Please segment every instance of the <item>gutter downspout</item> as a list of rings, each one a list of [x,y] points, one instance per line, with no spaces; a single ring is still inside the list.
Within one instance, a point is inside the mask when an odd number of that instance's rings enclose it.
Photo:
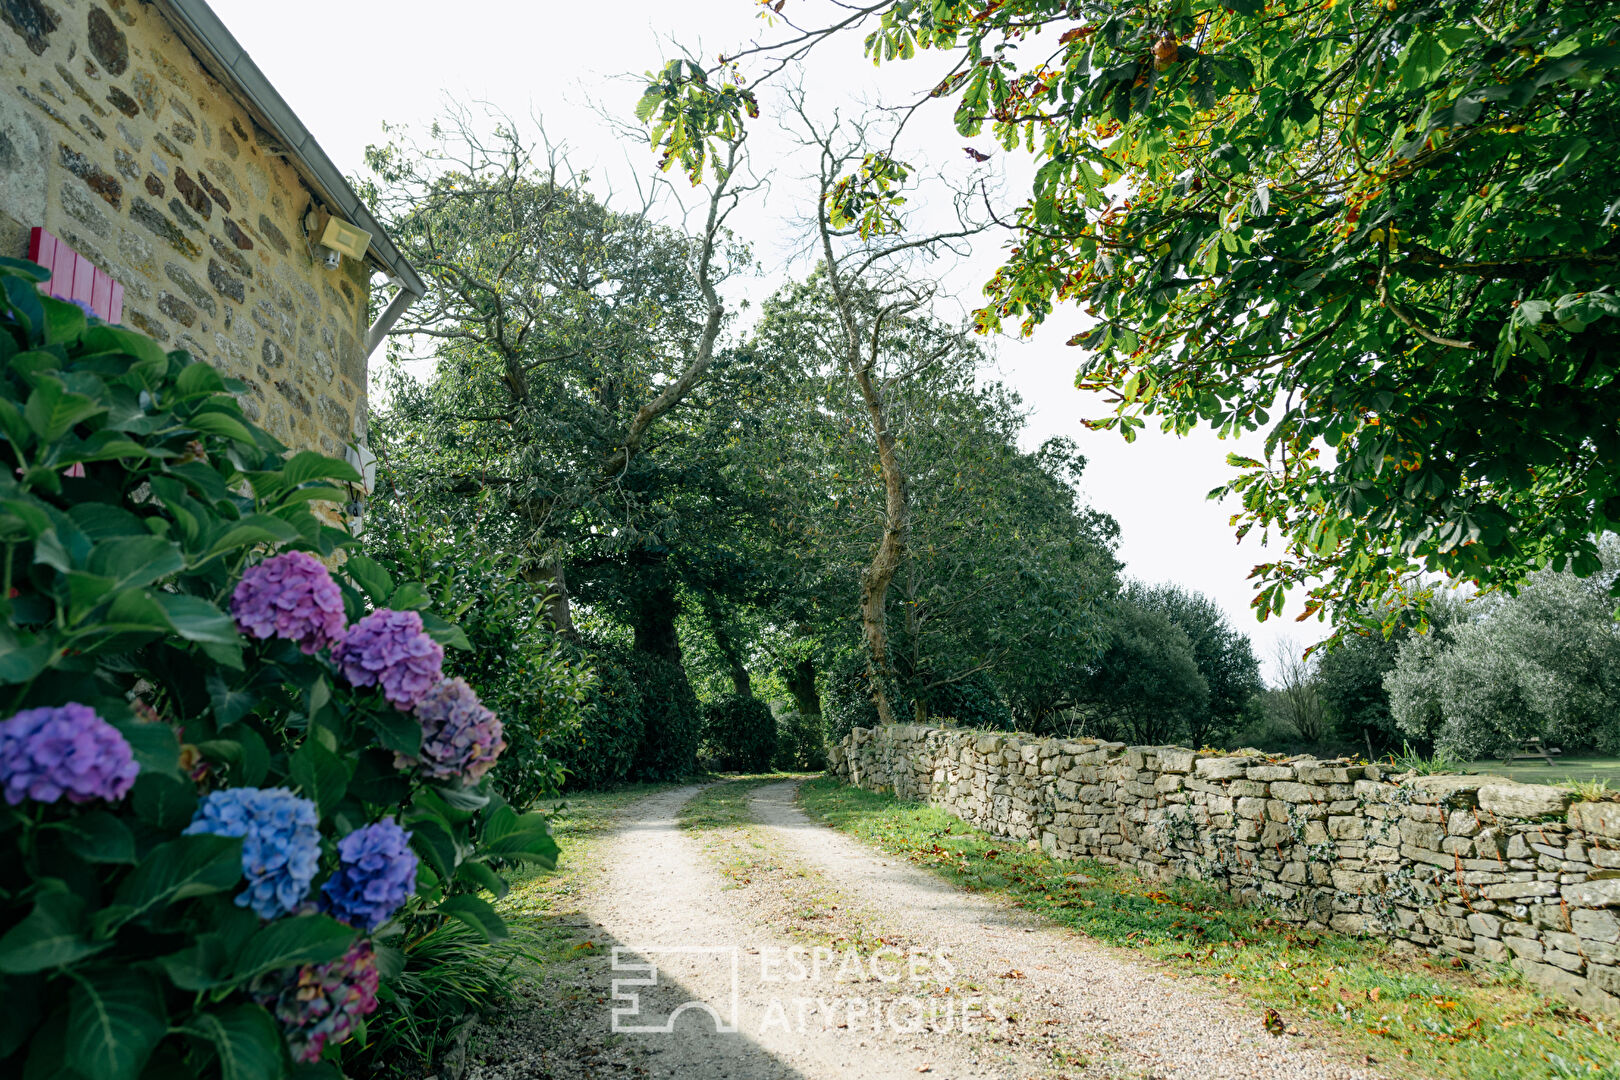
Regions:
[[[374,488],[377,457],[363,440],[356,440],[344,457],[362,474],[363,482],[356,498],[348,503],[344,509],[350,520],[350,529],[357,538],[361,534],[368,495]],[[399,286],[395,296],[366,333],[362,363],[366,363],[401,317],[423,295],[414,291],[401,279],[389,278]]]
[[[422,298],[422,294],[414,292],[399,280],[399,289],[392,301],[367,331],[364,343],[363,361],[368,360],[385,339],[392,328],[403,315],[414,303]]]

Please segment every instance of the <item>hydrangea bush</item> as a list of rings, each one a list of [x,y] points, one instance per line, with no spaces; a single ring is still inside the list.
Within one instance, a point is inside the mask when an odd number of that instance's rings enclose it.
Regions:
[[[551,864],[557,852],[542,816],[512,810],[485,776],[504,748],[500,723],[465,682],[443,679],[444,651],[468,645],[419,584],[400,583],[358,551],[338,512],[360,479],[348,464],[313,452],[292,453],[244,417],[234,395],[245,391],[210,367],[38,292],[47,272],[29,263],[0,259],[0,774],[0,1075],[93,1079],[338,1076],[337,1058],[365,1052],[367,1020],[401,965],[389,939],[403,927],[458,921],[487,941],[506,933],[488,898],[503,893],[502,868],[519,859]]]

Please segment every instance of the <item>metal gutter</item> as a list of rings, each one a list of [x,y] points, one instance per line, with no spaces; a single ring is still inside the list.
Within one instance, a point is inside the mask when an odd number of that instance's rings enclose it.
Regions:
[[[403,286],[389,310],[399,307],[393,318],[404,312],[399,302],[407,293],[418,299],[426,295],[427,287],[415,269],[410,265],[338,169],[220,19],[203,0],[150,0],[214,77],[236,91],[255,121],[276,138],[292,165],[323,201],[348,221],[373,234],[367,258]]]

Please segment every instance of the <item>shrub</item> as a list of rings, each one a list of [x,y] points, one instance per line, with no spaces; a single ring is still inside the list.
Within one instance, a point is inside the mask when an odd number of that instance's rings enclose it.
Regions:
[[[1477,603],[1474,618],[1456,620],[1438,631],[1410,638],[1400,646],[1396,668],[1385,677],[1392,714],[1404,733],[1432,740],[1435,749],[1465,762],[1509,753],[1534,736],[1572,750],[1596,746],[1603,753],[1620,752],[1620,633],[1613,617],[1613,601],[1601,582],[1579,580],[1571,574],[1544,571],[1533,576],[1515,597],[1490,597]]]
[[[826,768],[826,729],[823,715],[816,713],[807,714],[788,712],[777,718],[777,751],[774,763],[777,768],[788,771],[820,771]]]
[[[554,793],[562,782],[558,772],[562,764],[547,753],[548,732],[579,731],[593,665],[557,635],[543,609],[543,592],[522,578],[505,544],[482,537],[483,518],[465,522],[445,513],[425,510],[397,495],[373,501],[365,539],[367,553],[387,573],[420,581],[439,609],[455,613],[473,648],[446,656],[445,671],[476,686],[485,704],[502,717],[507,748],[493,771],[495,786],[512,806],[527,807]]]
[[[622,650],[589,646],[578,654],[581,663],[589,664],[594,674],[581,708],[545,733],[540,744],[545,753],[562,767],[566,775],[563,786],[570,789],[596,789],[619,782],[629,776],[643,739],[642,689],[624,662]]]
[[[823,711],[828,741],[839,742],[855,727],[870,728],[878,725],[878,713],[871,699],[870,681],[864,659],[850,657],[842,660],[831,667],[826,676],[823,697]]]
[[[626,669],[640,690],[641,736],[630,775],[637,780],[667,780],[689,775],[696,770],[696,756],[701,719],[700,706],[681,665],[646,652],[631,651],[621,654]]]
[[[1001,696],[993,679],[987,673],[979,672],[960,680],[931,688],[925,695],[931,717],[938,721],[948,720],[965,727],[996,730],[1012,730],[1014,726],[1011,710]]]
[[[705,757],[712,760],[723,771],[760,772],[769,769],[778,747],[777,722],[768,705],[751,696],[730,693],[704,704],[702,715],[702,750]]]
[[[311,452],[293,454],[244,418],[233,394],[245,390],[210,367],[36,292],[46,272],[30,264],[0,259],[0,690],[8,704],[0,719],[0,987],[8,1006],[0,1034],[0,1074],[125,1080],[144,1075],[285,1077],[298,1060],[333,1059],[389,986],[371,936],[461,920],[482,940],[503,936],[505,925],[479,892],[504,890],[498,867],[513,859],[553,863],[556,849],[541,815],[517,815],[486,780],[426,775],[419,767],[423,728],[407,706],[434,685],[443,648],[467,648],[465,634],[438,614],[420,584],[393,584],[363,557],[338,564],[354,538],[312,507],[345,503],[358,476],[348,464]],[[336,663],[330,650],[369,610],[384,617]]]

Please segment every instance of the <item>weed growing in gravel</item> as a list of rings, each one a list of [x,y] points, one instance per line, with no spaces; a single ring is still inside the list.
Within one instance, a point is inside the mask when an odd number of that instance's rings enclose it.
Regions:
[[[822,777],[802,786],[799,799],[812,816],[973,891],[992,893],[1106,943],[1132,948],[1175,969],[1214,980],[1254,1002],[1258,1028],[1265,1008],[1276,1008],[1287,1021],[1311,1020],[1342,1037],[1376,1063],[1398,1063],[1399,1072],[1465,1080],[1488,1076],[1500,1080],[1620,1080],[1620,1027],[1613,1018],[1592,1017],[1533,993],[1509,970],[1459,970],[1444,963],[1395,957],[1380,942],[1303,930],[1196,881],[1149,882],[1128,871],[1091,862],[1065,862],[979,831],[937,808],[904,802]]]

